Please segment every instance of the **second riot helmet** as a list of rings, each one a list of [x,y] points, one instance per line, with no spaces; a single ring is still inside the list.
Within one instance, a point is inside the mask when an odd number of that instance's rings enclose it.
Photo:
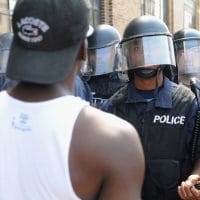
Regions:
[[[100,24],[95,28],[93,33],[88,39],[88,63],[87,67],[83,72],[85,75],[96,76],[110,73],[116,70],[118,70],[118,67],[122,65],[119,64],[120,58],[118,48],[120,40],[120,35],[118,31],[113,26],[105,24]]]
[[[174,45],[176,61],[177,66],[178,70],[178,82],[188,85],[190,84],[190,79],[194,77],[196,78],[200,78],[200,33],[198,30],[191,28],[184,28],[174,33],[173,37],[174,41]]]

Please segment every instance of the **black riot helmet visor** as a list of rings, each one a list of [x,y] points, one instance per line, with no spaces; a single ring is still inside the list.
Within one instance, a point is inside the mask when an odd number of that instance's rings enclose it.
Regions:
[[[175,52],[176,62],[178,69],[178,82],[188,85],[190,84],[190,79],[194,77],[196,78],[200,78],[200,32],[194,29],[189,28],[187,29],[183,29],[179,31],[174,34],[174,44]]]

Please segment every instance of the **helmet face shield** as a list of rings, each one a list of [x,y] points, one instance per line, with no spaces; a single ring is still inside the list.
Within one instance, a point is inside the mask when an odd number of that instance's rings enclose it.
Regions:
[[[6,70],[9,53],[9,50],[8,49],[4,49],[0,48],[0,91],[3,89],[6,83],[7,78],[6,77]]]
[[[4,90],[7,86],[7,84],[8,78],[6,76],[6,71],[8,59],[10,51],[10,47],[13,35],[12,33],[8,32],[6,33],[1,35],[0,38],[0,92],[3,88]]]
[[[178,68],[178,72],[179,82],[181,82],[187,85],[189,85],[190,79],[193,77],[200,78],[200,40],[195,39],[193,40],[184,40],[186,41],[180,40],[175,42],[176,61]]]
[[[5,74],[6,70],[7,64],[9,53],[9,49],[1,49],[0,47],[0,74]]]
[[[120,57],[118,53],[118,44],[113,44],[115,45],[104,47],[105,48],[93,49],[88,49],[88,60],[87,67],[84,69],[83,74],[85,75],[96,76],[110,73],[118,70],[118,66],[122,66],[118,63],[120,62]]]
[[[9,53],[10,53],[10,48],[12,40],[13,34],[9,32],[6,33],[1,35],[0,38],[0,73],[4,73],[5,75],[6,71],[7,65]]]
[[[123,62],[122,66],[124,71],[129,70],[131,70],[139,68],[147,68],[151,66],[166,65],[175,65],[174,49],[173,46],[172,38],[166,35],[153,35],[151,36],[147,36],[135,38],[126,41],[122,43],[121,48],[122,48]]]

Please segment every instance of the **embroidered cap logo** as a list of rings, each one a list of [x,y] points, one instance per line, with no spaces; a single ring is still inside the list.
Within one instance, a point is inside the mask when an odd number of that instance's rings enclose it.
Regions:
[[[17,28],[19,29],[18,33],[17,33],[20,39],[26,42],[31,43],[38,43],[42,41],[43,39],[43,34],[47,32],[48,31],[50,27],[43,21],[39,19],[32,17],[31,17],[20,18],[20,22],[17,22]]]

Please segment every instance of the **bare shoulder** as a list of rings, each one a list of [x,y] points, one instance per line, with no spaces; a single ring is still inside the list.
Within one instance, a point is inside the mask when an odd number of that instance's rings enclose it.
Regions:
[[[141,187],[143,179],[144,169],[144,159],[141,144],[136,129],[129,123],[111,114],[104,112],[92,107],[86,107],[81,112],[76,122],[74,129],[74,140],[73,144],[77,144],[78,157],[82,160],[82,166],[87,166],[87,170],[90,169],[87,177],[93,175],[94,180],[104,183],[105,187],[102,194],[103,199],[133,199],[137,197],[139,199]],[[89,183],[89,185],[98,185],[98,183]],[[92,181],[92,177],[91,177],[89,181],[90,182]]]
[[[79,118],[81,122],[86,123],[90,123],[90,128],[94,128],[96,130],[100,130],[95,134],[104,134],[108,136],[119,137],[120,137],[122,133],[123,135],[125,134],[129,137],[137,137],[137,132],[133,126],[131,124],[124,120],[112,114],[104,112],[98,109],[91,107],[86,107],[81,113]]]
[[[126,148],[127,145],[134,146],[133,144],[137,144],[137,142],[140,144],[138,135],[136,130],[131,124],[124,120],[112,114],[104,112],[98,109],[91,107],[85,107],[87,108],[83,109],[79,116],[76,124],[77,126],[76,127],[80,128],[84,133],[84,137],[89,137],[91,142],[92,138],[93,139],[100,145],[102,141],[105,147],[107,145],[105,144],[113,145],[117,147],[120,146],[122,151],[123,145]]]

